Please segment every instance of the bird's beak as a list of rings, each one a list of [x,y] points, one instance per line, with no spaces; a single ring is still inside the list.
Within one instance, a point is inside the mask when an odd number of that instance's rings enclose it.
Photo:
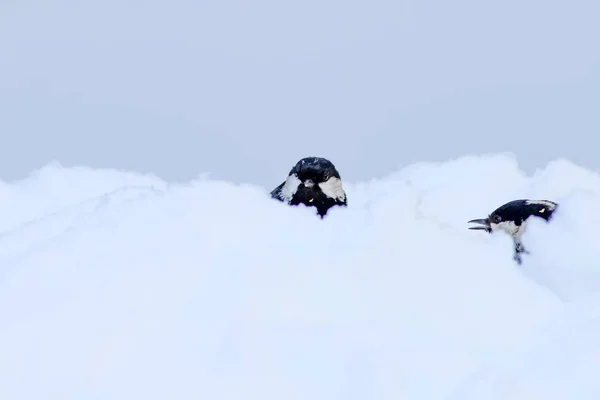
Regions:
[[[314,182],[310,179],[308,179],[303,182],[305,187],[310,188],[312,188],[314,186]]]
[[[488,232],[488,233],[491,232],[491,229],[489,217],[484,219],[476,219],[468,221],[468,223],[472,223],[479,224],[479,226],[475,226],[469,227],[469,229],[474,230],[484,230]]]

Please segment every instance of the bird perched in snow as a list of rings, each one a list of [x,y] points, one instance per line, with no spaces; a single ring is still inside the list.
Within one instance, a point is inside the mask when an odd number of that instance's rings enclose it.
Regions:
[[[499,230],[509,234],[513,239],[515,246],[515,252],[513,257],[518,264],[522,263],[521,254],[528,253],[522,244],[521,239],[526,229],[527,224],[531,217],[539,217],[546,221],[550,220],[558,205],[557,203],[547,200],[532,200],[522,199],[512,201],[505,204],[496,209],[486,219],[475,219],[467,222],[479,224],[479,226],[475,226],[468,228],[474,230],[484,230],[489,233]]]
[[[298,161],[295,166],[291,169],[286,180],[277,187],[270,193],[271,197],[294,206],[301,204],[311,207],[316,207],[318,215],[322,218],[326,215],[329,209],[334,206],[347,206],[347,201],[346,194],[343,187],[340,175],[332,162],[324,158],[316,157],[307,157]]]

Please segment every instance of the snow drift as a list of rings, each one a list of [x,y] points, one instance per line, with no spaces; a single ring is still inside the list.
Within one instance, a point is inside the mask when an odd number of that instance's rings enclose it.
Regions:
[[[333,209],[324,221],[316,217],[313,209],[286,206],[268,197],[269,188],[200,179],[186,184],[170,185],[154,177],[122,172],[48,165],[21,182],[0,185],[0,398],[13,399],[362,399],[588,399],[600,397],[598,336],[600,332],[600,261],[596,228],[600,221],[600,175],[559,159],[531,176],[524,175],[511,155],[492,156],[468,157],[443,163],[411,165],[380,180],[358,183],[345,182],[350,207]],[[552,224],[532,223],[523,240],[531,252],[520,267],[513,262],[510,238],[467,230],[467,220],[484,216],[503,203],[516,198],[550,199],[561,203]],[[338,165],[343,178],[346,166]]]

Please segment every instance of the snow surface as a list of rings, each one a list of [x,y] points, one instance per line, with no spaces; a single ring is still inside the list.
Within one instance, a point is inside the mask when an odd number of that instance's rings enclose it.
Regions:
[[[358,183],[344,182],[350,207],[333,209],[324,221],[316,217],[313,209],[287,206],[268,197],[269,188],[200,179],[184,184],[168,184],[155,177],[126,172],[48,165],[21,182],[0,185],[0,399],[287,399],[448,399],[600,399],[600,295],[599,223],[600,175],[559,159],[531,176],[523,174],[513,156],[502,154],[461,158],[444,163],[411,165],[382,179]],[[504,235],[469,231],[466,220],[483,217],[502,203],[518,198],[550,199],[561,203],[552,224],[532,223],[523,238],[531,253],[520,268],[513,262],[510,239]]]

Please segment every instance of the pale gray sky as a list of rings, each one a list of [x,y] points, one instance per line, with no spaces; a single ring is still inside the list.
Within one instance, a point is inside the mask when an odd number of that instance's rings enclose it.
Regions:
[[[472,153],[515,151],[522,166],[530,171],[559,156],[599,170],[600,96],[599,1],[511,0],[500,2],[429,0],[307,0],[303,1],[263,0],[129,0],[101,0],[73,1],[7,0],[0,4],[0,179],[18,179],[50,161],[152,172],[167,180],[186,180],[208,171],[216,178],[275,187],[299,158],[311,155],[331,158],[346,180],[357,181],[381,176],[414,161],[436,161]]]

